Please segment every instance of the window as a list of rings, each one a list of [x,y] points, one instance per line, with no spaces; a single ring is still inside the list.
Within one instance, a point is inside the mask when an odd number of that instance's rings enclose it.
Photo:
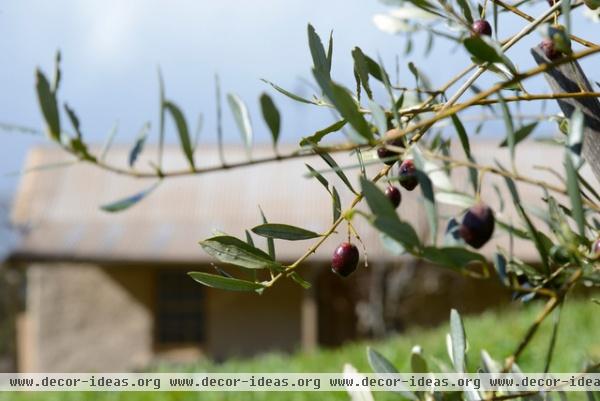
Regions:
[[[196,283],[182,270],[165,270],[157,272],[156,280],[156,310],[155,323],[156,343],[160,345],[195,344],[200,345],[204,339],[204,319],[203,310],[204,292],[202,287]]]

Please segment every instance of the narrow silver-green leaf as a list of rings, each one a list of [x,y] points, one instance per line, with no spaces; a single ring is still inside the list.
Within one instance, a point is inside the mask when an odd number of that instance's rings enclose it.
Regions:
[[[578,169],[582,163],[581,152],[582,154],[584,135],[584,116],[582,111],[578,108],[576,108],[573,113],[569,121],[568,138],[567,143],[570,157],[575,168]]]
[[[471,154],[469,139],[464,126],[457,115],[453,114],[451,117],[453,124],[458,135],[462,146],[466,156],[469,158]]]
[[[465,269],[468,264],[475,262],[483,264],[487,266],[486,258],[480,254],[469,250],[463,247],[448,246],[450,247],[427,247],[423,248],[422,257],[436,264],[449,268],[460,270]]]
[[[473,23],[473,19],[472,12],[469,1],[467,0],[457,0],[458,4],[462,11],[463,15],[469,24]]]
[[[245,229],[246,241],[249,245],[254,247],[255,246],[254,241],[249,231]]]
[[[420,346],[415,346],[411,351],[411,371],[414,373],[428,373],[429,371],[427,364],[422,354],[422,350]]]
[[[327,153],[319,153],[319,156],[332,168],[333,168],[338,176],[346,185],[353,193],[357,194],[357,193],[354,189],[349,180],[343,171],[331,156]]]
[[[56,93],[51,90],[50,84],[44,74],[38,69],[36,72],[36,89],[38,100],[46,125],[46,132],[51,139],[55,141],[60,141],[60,134],[61,134],[59,113],[57,104]]]
[[[544,245],[543,240],[539,232],[535,227],[526,212],[521,203],[521,200],[514,182],[510,177],[504,177],[504,179],[511,195],[514,204],[517,211],[522,219],[526,224],[528,233],[527,237],[533,241],[540,256],[540,261],[544,267],[545,271],[549,271],[548,258],[548,251]],[[499,221],[498,222],[499,226],[503,228],[508,228],[510,233],[517,233],[513,227],[502,227],[505,225]],[[501,170],[505,170],[504,168],[500,166]]]
[[[232,93],[228,93],[227,99],[236,124],[242,136],[248,157],[250,157],[253,140],[253,133],[250,118],[247,107],[240,97]]]
[[[233,237],[225,235],[214,236],[200,242],[201,247],[210,255],[213,256],[222,262],[249,269],[256,269],[271,268],[278,269],[282,266],[275,261],[267,254],[261,250],[250,245],[245,242]]]
[[[274,146],[276,146],[278,142],[280,133],[280,129],[281,121],[280,114],[272,99],[267,93],[263,93],[260,98],[261,108],[263,117],[271,132],[272,137]]]
[[[352,56],[354,60],[354,70],[367,94],[370,100],[373,98],[373,94],[369,84],[369,75],[368,68],[366,60],[362,51],[359,47],[355,47],[352,51]]]
[[[581,236],[585,236],[585,219],[584,215],[581,195],[576,168],[573,164],[572,159],[567,152],[565,156],[565,163],[567,179],[567,189],[570,200],[572,217],[576,222]]]
[[[367,351],[367,355],[369,364],[374,372],[379,373],[389,374],[393,374],[398,373],[397,368],[386,358],[378,352],[368,346]]]
[[[341,214],[341,202],[339,194],[335,186],[332,186],[332,190],[331,194],[332,198],[332,208],[333,212],[332,214],[333,218],[333,222],[336,222],[339,218]]]
[[[486,40],[480,36],[472,36],[465,39],[463,43],[465,47],[474,57],[483,62],[500,63],[504,62],[501,51],[490,43],[492,42]]]
[[[100,206],[101,210],[111,213],[119,212],[127,209],[131,207],[139,202],[152,192],[158,185],[160,181],[151,186],[150,188],[118,201],[107,204]]]
[[[191,141],[187,122],[182,111],[177,105],[170,101],[165,101],[164,104],[165,109],[170,113],[172,117],[175,122],[179,137],[182,150],[191,168],[194,169],[195,167],[194,159],[192,142]]]
[[[359,106],[355,101],[346,88],[332,81],[321,72],[314,68],[313,73],[317,82],[325,94],[333,104],[342,117],[354,128],[357,134],[368,142],[372,142],[374,138],[369,126],[363,115],[359,110]]]
[[[80,125],[80,121],[75,111],[66,103],[64,103],[64,108],[67,115],[76,134],[77,138],[81,139],[82,135]]]
[[[311,284],[307,281],[302,278],[297,272],[292,272],[292,274],[290,276],[291,279],[305,289],[309,289],[311,288]]]
[[[327,135],[331,133],[336,132],[343,128],[347,122],[344,118],[316,132],[312,135],[308,137],[303,138],[300,142],[300,146],[316,145]]]
[[[150,122],[146,122],[140,130],[136,138],[134,145],[131,150],[128,157],[129,167],[133,167],[144,147],[145,143],[147,139],[150,128]]]
[[[118,132],[118,128],[119,124],[117,120],[108,133],[101,151],[100,154],[99,160],[104,161],[112,145],[114,138]]]
[[[57,50],[55,57],[54,75],[51,90],[55,93],[57,92],[60,84],[62,75],[60,66],[61,60],[61,54],[60,50]]]
[[[303,103],[316,105],[320,104],[318,102],[308,99],[304,98],[284,89],[281,87],[275,84],[274,83],[264,79],[260,79],[264,82],[268,84],[274,88],[274,89],[288,97],[296,101]]]
[[[393,364],[382,355],[370,347],[367,347],[367,354],[368,362],[372,369],[375,373],[390,374],[397,374],[398,371]],[[400,394],[404,397],[410,400],[414,401],[418,400],[417,396],[413,393],[409,391],[393,391],[396,393]]]
[[[461,373],[465,372],[466,366],[466,338],[463,323],[460,314],[453,308],[450,315],[450,332],[452,348],[452,354],[453,364],[456,372]]]
[[[269,256],[274,260],[276,260],[276,255],[274,239],[271,237],[267,237],[267,247]],[[267,224],[269,222],[268,221],[261,207],[259,205],[259,209],[263,223],[263,224]]]
[[[502,369],[502,365],[498,362],[492,358],[486,350],[481,350],[481,362],[484,372],[487,373],[493,374],[494,373],[500,373]]]
[[[328,47],[326,58],[327,62],[327,66],[329,73],[331,70],[332,65],[333,49],[333,31],[331,31],[329,36]]]
[[[525,139],[534,131],[538,124],[538,122],[534,122],[520,127],[514,134],[514,143],[515,145]],[[500,143],[499,147],[504,147],[508,146],[510,138],[507,137]]]
[[[206,286],[213,288],[232,291],[254,291],[266,288],[263,284],[224,276],[201,272],[189,272],[188,274],[192,279]]]
[[[314,28],[310,23],[307,27],[309,47],[313,62],[314,68],[324,73],[329,77],[330,62],[326,54],[321,40]]]
[[[280,239],[292,241],[303,240],[320,237],[320,234],[295,226],[285,224],[267,223],[252,228],[251,231],[258,235],[269,238]]]
[[[421,246],[418,236],[412,227],[407,223],[401,221],[398,216],[390,201],[374,183],[362,177],[361,178],[361,183],[363,194],[370,209],[375,217],[371,223],[376,229],[390,237],[401,244],[406,250],[413,251]]]
[[[310,170],[311,176],[315,177],[325,188],[328,192],[330,192],[329,188],[329,184],[327,180],[317,171],[314,168],[307,164],[304,165]]]
[[[385,69],[381,56],[378,57],[379,62],[375,63],[379,70],[381,79],[385,87],[389,97],[392,111],[396,125],[396,127],[401,127],[402,123],[398,109],[396,106],[397,102],[394,93],[388,74]],[[399,101],[404,101],[404,91],[400,96]],[[367,61],[370,65],[368,57]]]
[[[416,146],[411,150],[414,157],[414,163],[417,170],[417,176],[424,200],[424,205],[430,230],[431,240],[435,245],[437,239],[438,223],[438,217],[437,206],[435,200],[435,196],[431,180],[425,171],[425,161],[419,149]]]

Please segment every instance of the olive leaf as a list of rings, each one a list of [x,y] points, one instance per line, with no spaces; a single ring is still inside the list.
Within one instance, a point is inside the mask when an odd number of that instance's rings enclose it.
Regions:
[[[361,184],[364,196],[370,209],[375,216],[370,222],[374,227],[402,245],[406,250],[414,252],[418,250],[421,246],[418,236],[411,225],[400,220],[389,200],[377,186],[373,182],[361,177]]]
[[[206,286],[219,289],[233,291],[254,291],[264,289],[264,285],[260,283],[242,280],[230,277],[201,272],[189,272],[188,274],[192,279]]]
[[[133,167],[144,147],[145,143],[147,139],[150,128],[150,122],[146,122],[140,130],[136,138],[134,145],[131,150],[128,157],[128,162],[130,167]]]
[[[501,63],[504,61],[502,56],[502,52],[499,47],[495,46],[491,40],[484,39],[482,36],[478,35],[479,36],[472,36],[465,39],[463,43],[468,52],[472,54],[476,58],[480,61],[484,62],[495,63]]]
[[[298,227],[286,224],[266,223],[250,229],[251,231],[258,235],[268,238],[288,240],[293,241],[310,239],[320,237],[320,234]]]
[[[119,212],[127,209],[131,207],[139,202],[147,196],[159,185],[160,181],[158,181],[150,187],[140,192],[133,195],[117,201],[107,204],[100,206],[101,210],[111,213]]]
[[[312,25],[308,23],[307,29],[308,35],[309,47],[313,62],[314,68],[319,71],[329,76],[330,72],[331,65],[330,58],[326,53],[321,40],[319,36]]]
[[[36,72],[36,89],[38,100],[46,125],[46,130],[50,138],[56,141],[60,141],[60,134],[61,134],[59,113],[57,104],[56,93],[51,89],[50,84],[45,75],[38,69]]]
[[[425,247],[423,250],[422,256],[426,259],[436,264],[446,267],[453,268],[458,270],[465,269],[468,264],[473,262],[477,262],[487,266],[486,258],[482,255],[464,248],[465,247]]]
[[[331,133],[336,132],[343,128],[347,122],[344,118],[322,129],[317,131],[312,135],[308,137],[303,138],[300,142],[300,146],[316,145],[327,135]]]
[[[275,244],[273,237],[267,237],[267,247],[269,256],[274,260],[276,259],[276,255]],[[261,216],[261,217],[263,224],[267,224],[269,222],[268,221],[264,212],[260,206],[259,205],[259,209]]]
[[[580,236],[585,236],[585,220],[580,189],[576,169],[573,164],[573,160],[568,151],[566,152],[565,159],[565,165],[567,177],[567,190],[571,204],[572,217],[576,221]]]
[[[354,71],[368,96],[371,100],[373,97],[373,93],[370,87],[369,82],[369,72],[367,62],[364,55],[362,51],[359,47],[355,47],[352,51],[352,56],[354,60]]]
[[[229,106],[237,126],[242,136],[245,146],[248,158],[250,158],[253,139],[253,131],[248,110],[245,104],[239,96],[230,92],[227,96]]]
[[[507,136],[499,145],[499,147],[504,147],[508,146],[510,140],[514,140],[514,146],[520,142],[525,139],[534,131],[538,124],[538,122],[534,122],[521,127],[516,131],[514,133],[514,139]]]
[[[272,99],[267,93],[263,93],[260,97],[260,101],[263,117],[269,128],[270,129],[273,141],[273,145],[276,146],[279,139],[281,120],[280,114]]]
[[[277,85],[272,82],[265,79],[261,79],[261,80],[269,85],[279,92],[288,97],[296,101],[303,103],[316,105],[320,104],[316,101],[304,98],[284,89],[281,87]]]
[[[273,260],[270,256],[259,249],[252,246],[234,237],[223,235],[218,235],[199,242],[204,251],[215,257],[222,262],[249,269],[256,269],[271,268],[277,270],[281,268],[280,264]]]
[[[584,116],[582,110],[576,107],[569,121],[568,138],[567,143],[568,149],[568,153],[567,153],[576,169],[580,167],[583,162],[581,155],[583,146],[584,130]]]
[[[418,147],[414,146],[412,149],[412,153],[414,157],[414,163],[417,169],[417,176],[423,197],[425,209],[431,233],[431,240],[434,244],[437,240],[438,222],[438,215],[432,181],[431,180],[425,171],[425,161]]]
[[[345,87],[332,81],[329,77],[324,75],[322,71],[313,68],[313,74],[317,82],[327,97],[333,104],[339,113],[354,129],[358,135],[369,143],[375,141],[369,125],[360,111],[359,106]]]
[[[177,105],[170,101],[165,101],[164,104],[165,109],[170,113],[175,122],[180,140],[180,144],[183,152],[191,168],[195,169],[193,150],[192,142],[191,141],[187,122],[183,113]]]
[[[374,372],[378,373],[387,374],[397,374],[398,372],[394,365],[381,354],[370,347],[367,347],[367,354],[368,362]],[[401,395],[410,400],[414,401],[418,400],[417,396],[412,392],[406,390],[404,391],[393,391],[393,392]]]
[[[456,309],[452,309],[450,316],[450,327],[451,349],[452,361],[456,372],[460,373],[464,373],[466,368],[466,339],[465,332],[461,316]]]
[[[333,158],[327,153],[322,153],[319,153],[319,155],[336,173],[340,179],[344,182],[350,191],[357,194],[346,175]]]

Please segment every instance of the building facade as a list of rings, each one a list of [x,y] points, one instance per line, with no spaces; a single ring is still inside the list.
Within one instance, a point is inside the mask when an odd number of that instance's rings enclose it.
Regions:
[[[368,251],[369,266],[345,281],[329,272],[329,263],[334,247],[345,238],[345,227],[335,234],[298,271],[314,286],[306,291],[291,280],[283,280],[262,295],[219,291],[200,286],[187,277],[187,271],[213,271],[214,260],[204,253],[196,243],[217,230],[243,238],[245,230],[261,223],[259,205],[271,222],[291,224],[318,232],[325,231],[332,220],[331,198],[317,181],[305,177],[307,162],[317,169],[326,167],[320,159],[310,158],[278,164],[269,164],[166,181],[145,199],[128,210],[114,215],[101,211],[99,206],[148,188],[153,182],[113,175],[86,164],[25,175],[14,203],[12,219],[23,235],[4,266],[22,273],[22,305],[16,322],[17,370],[31,372],[104,372],[139,369],[162,360],[183,362],[206,356],[218,360],[270,351],[291,351],[319,346],[332,346],[367,335],[380,335],[403,329],[411,324],[430,325],[446,318],[449,307],[458,307],[464,312],[476,312],[491,304],[511,299],[496,282],[474,280],[385,250],[377,232],[360,216],[353,221]],[[410,221],[423,239],[429,235],[419,192],[404,193],[399,217]],[[30,151],[26,168],[64,161],[65,156],[61,151],[41,148]],[[276,243],[278,261],[292,262],[310,246],[310,241]],[[473,153],[482,156],[481,164],[508,156],[487,143],[473,144]],[[549,155],[524,146],[520,147],[519,162],[525,165],[543,164],[538,159]],[[185,161],[175,149],[166,153],[165,170],[185,166]],[[207,166],[219,163],[215,150],[200,151],[196,159]],[[535,262],[535,249],[515,243],[515,251],[523,259]],[[342,196],[342,204],[348,204],[352,196],[334,174],[328,175]],[[497,196],[488,182],[482,196],[499,211]],[[500,231],[483,251],[489,255],[506,239]],[[459,213],[461,207],[440,205],[440,216]],[[228,151],[229,162],[245,157],[243,149]],[[466,171],[453,176],[451,180],[467,186]],[[126,160],[126,150],[112,151],[113,161]],[[539,192],[523,188],[522,197],[538,199]],[[509,208],[500,212],[501,218],[518,220]],[[347,156],[335,156],[341,166],[355,163]],[[267,148],[258,150],[255,157],[271,152]],[[263,239],[255,237],[258,246],[266,246]],[[347,174],[355,179],[359,171],[351,170]]]

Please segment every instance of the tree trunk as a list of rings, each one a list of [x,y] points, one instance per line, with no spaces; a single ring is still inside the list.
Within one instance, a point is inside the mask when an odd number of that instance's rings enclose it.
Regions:
[[[588,98],[582,98],[558,99],[557,101],[566,118],[571,118],[573,111],[577,108],[581,109],[585,117],[584,128],[584,140],[582,153],[584,158],[590,165],[597,180],[600,181],[600,103],[597,98],[590,97]],[[549,70],[544,75],[550,86],[553,93],[575,93],[584,91],[593,92],[593,89],[577,61],[572,62],[560,65]],[[539,47],[531,48],[531,52],[537,64],[543,64],[551,62]]]

